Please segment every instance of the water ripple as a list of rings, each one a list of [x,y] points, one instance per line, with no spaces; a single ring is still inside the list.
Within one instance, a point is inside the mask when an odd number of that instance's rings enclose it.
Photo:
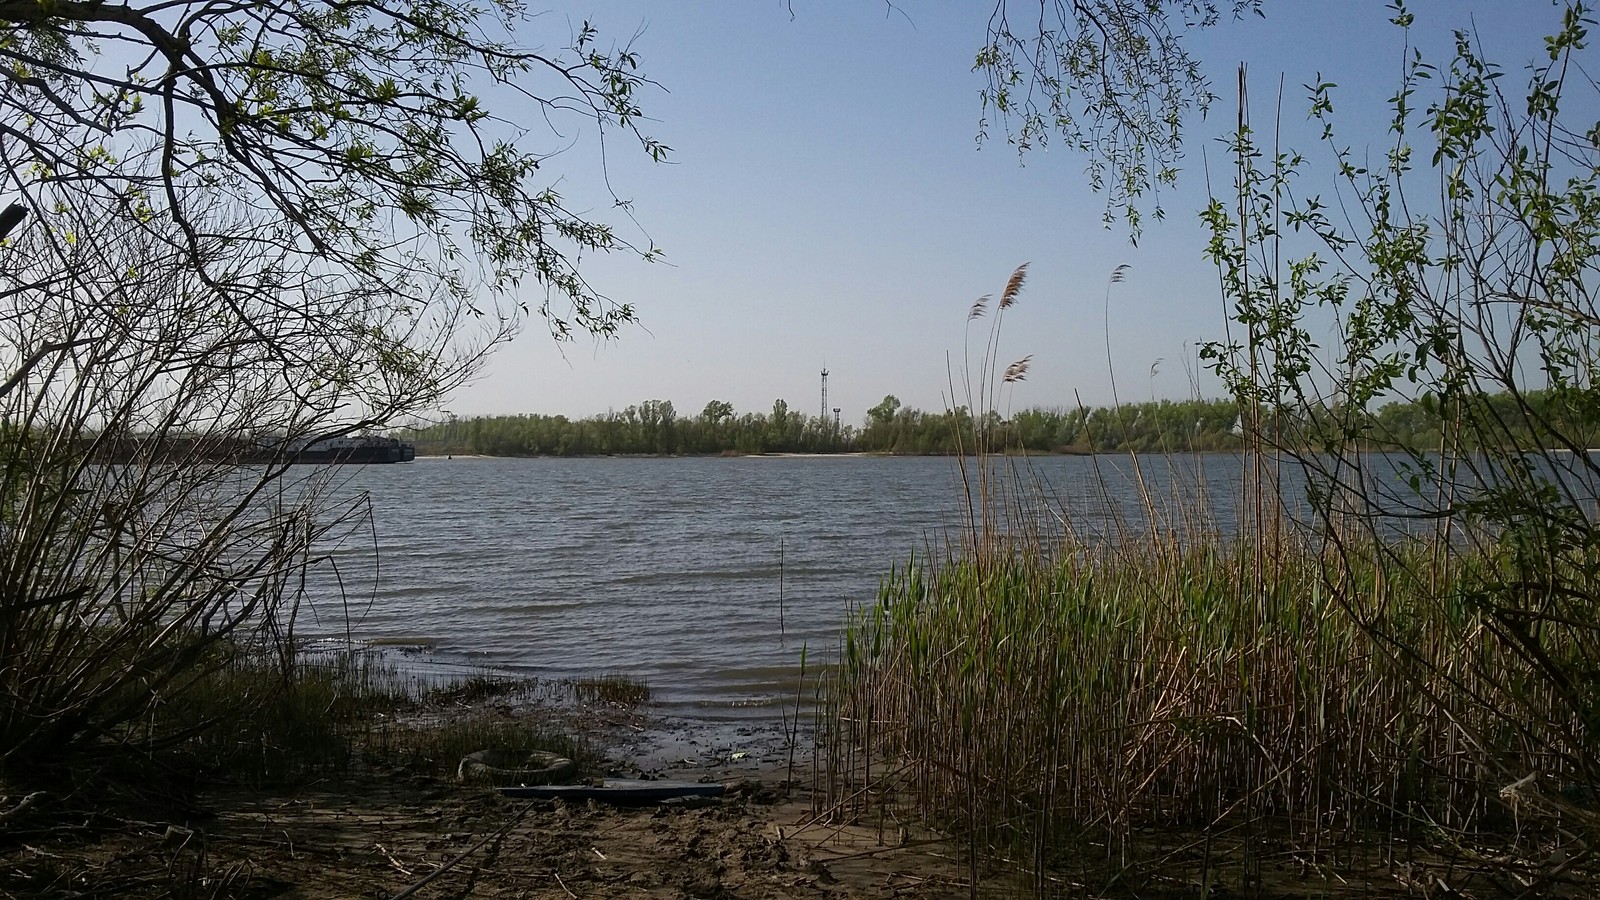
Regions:
[[[960,518],[955,462],[947,459],[810,458],[425,460],[403,465],[350,468],[343,490],[368,493],[376,522],[345,537],[312,583],[303,634],[364,640],[426,639],[436,661],[559,677],[620,673],[643,678],[666,704],[729,709],[770,706],[793,687],[802,645],[816,658],[836,645],[837,630],[850,607],[872,601],[886,572],[929,548]],[[1039,466],[1069,500],[1089,496],[1082,488],[1088,469],[1081,459],[1050,459]]]

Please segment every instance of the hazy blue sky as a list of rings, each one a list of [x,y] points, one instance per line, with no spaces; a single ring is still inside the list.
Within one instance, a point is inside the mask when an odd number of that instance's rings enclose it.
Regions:
[[[1207,121],[1192,121],[1180,189],[1164,197],[1168,220],[1150,225],[1136,248],[1123,230],[1102,228],[1103,200],[1088,189],[1082,157],[1053,148],[1019,157],[994,127],[988,144],[977,146],[980,76],[969,71],[992,4],[898,0],[893,12],[880,0],[566,3],[552,3],[521,35],[525,42],[558,46],[586,18],[608,38],[633,40],[647,73],[665,88],[642,97],[652,134],[674,148],[668,165],[652,165],[619,140],[613,143],[608,178],[666,259],[654,266],[620,256],[587,260],[585,270],[600,291],[637,307],[643,325],[610,342],[553,343],[538,321],[492,357],[483,376],[446,404],[458,415],[530,412],[587,415],[649,399],[669,400],[686,415],[719,398],[744,411],[768,409],[777,397],[806,412],[818,411],[818,370],[830,369],[829,400],[852,423],[888,393],[921,408],[940,408],[947,390],[947,357],[960,367],[967,308],[978,295],[999,291],[1016,265],[1031,262],[1027,288],[1009,317],[1001,357],[1034,356],[1031,374],[1007,401],[1014,407],[1105,403],[1110,396],[1103,307],[1109,274],[1120,263],[1132,268],[1111,294],[1110,341],[1122,400],[1220,393],[1208,376],[1191,383],[1196,343],[1221,336],[1224,310],[1196,214],[1205,202],[1204,159],[1222,173],[1227,163],[1219,141],[1233,123],[1235,69],[1248,62],[1258,129],[1283,77],[1285,142],[1316,150],[1301,86],[1320,73],[1337,84],[1338,117],[1349,144],[1382,152],[1388,98],[1401,68],[1401,36],[1379,0],[1266,0],[1266,19],[1230,22],[1190,37],[1221,100]],[[1414,2],[1413,40],[1444,62],[1452,29],[1475,25],[1516,89],[1561,11],[1548,0]],[[578,148],[547,165],[579,208],[610,216],[590,152]],[[1323,166],[1318,191],[1332,188]]]

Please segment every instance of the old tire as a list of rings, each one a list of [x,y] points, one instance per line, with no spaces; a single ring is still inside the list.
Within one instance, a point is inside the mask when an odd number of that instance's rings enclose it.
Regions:
[[[463,783],[499,786],[561,784],[575,775],[576,767],[572,760],[549,751],[517,749],[489,749],[476,751],[463,757],[458,767],[458,777]]]

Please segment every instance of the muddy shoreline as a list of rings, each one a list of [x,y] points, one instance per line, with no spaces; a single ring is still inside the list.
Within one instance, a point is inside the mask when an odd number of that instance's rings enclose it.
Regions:
[[[729,787],[722,799],[638,807],[502,798],[494,789],[461,784],[442,766],[387,768],[292,787],[262,788],[216,785],[185,798],[121,797],[82,822],[40,819],[6,834],[0,845],[0,897],[398,898],[403,897],[560,898],[818,898],[967,895],[957,871],[919,847],[880,844],[875,829],[840,827],[815,806],[809,758],[796,754],[794,782],[789,781],[789,741],[780,728],[755,724],[703,727],[691,721],[659,717],[646,710],[599,708],[571,712],[586,719],[589,739],[604,745],[608,776],[717,781]],[[529,714],[506,704],[503,715]]]
[[[0,824],[0,898],[363,898],[522,898],[564,900],[578,898],[762,900],[968,897],[971,859],[965,842],[928,831],[910,818],[847,810],[815,791],[810,737],[802,730],[791,755],[791,737],[779,722],[706,722],[663,715],[649,707],[487,701],[436,705],[421,713],[421,723],[443,727],[452,715],[542,719],[579,732],[603,753],[596,766],[604,777],[721,782],[728,790],[719,800],[689,799],[642,807],[504,798],[492,788],[463,784],[453,777],[454,760],[369,767],[289,786],[249,787],[216,783],[180,796],[125,776],[90,806]],[[1292,835],[1268,829],[1244,835],[1173,830],[1140,832],[1141,853],[1158,865],[1124,885],[1096,891],[1063,875],[1050,875],[1047,891],[1072,896],[1166,898],[1232,895],[1228,887],[1247,873],[1262,898],[1423,896],[1457,865],[1419,853],[1398,869],[1382,848],[1340,859],[1296,850]],[[984,870],[978,896],[1031,896],[1038,886]],[[1121,880],[1110,860],[1090,843],[1082,863],[1105,886]]]

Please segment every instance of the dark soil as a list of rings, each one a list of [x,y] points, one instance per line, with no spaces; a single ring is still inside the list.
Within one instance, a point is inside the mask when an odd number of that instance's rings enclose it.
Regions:
[[[723,799],[635,808],[506,799],[490,788],[462,785],[451,777],[450,766],[397,766],[277,789],[214,785],[197,792],[169,790],[154,772],[143,783],[121,771],[91,803],[82,783],[64,796],[46,795],[17,815],[0,819],[0,897],[77,898],[553,898],[741,898],[761,900],[969,896],[965,846],[900,822],[839,823],[812,798],[809,761],[797,757],[791,773],[788,743],[778,730],[753,724],[665,722],[630,709],[584,710],[592,739],[608,748],[612,776],[720,781],[730,788]],[[1514,879],[1463,878],[1454,867],[1374,853],[1366,865],[1263,845],[1242,855],[1231,836],[1165,833],[1146,836],[1164,866],[1103,892],[1063,876],[1046,886],[1052,895],[1138,897],[1506,897],[1529,885]],[[979,896],[1031,896],[1035,885],[990,876]],[[0,817],[17,807],[23,792],[1,788]],[[1251,859],[1250,878],[1260,889],[1240,890],[1241,868],[1228,860]],[[1528,896],[1582,896],[1560,888]],[[1211,863],[1194,865],[1202,844]],[[507,705],[494,714],[524,715]]]

